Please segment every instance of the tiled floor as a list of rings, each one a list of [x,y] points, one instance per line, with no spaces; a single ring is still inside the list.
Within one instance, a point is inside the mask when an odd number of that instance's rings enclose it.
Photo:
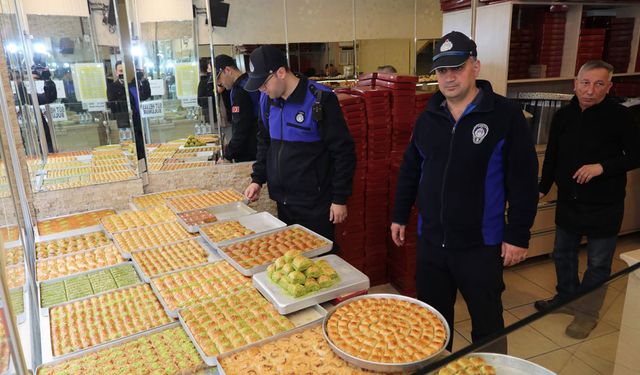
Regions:
[[[597,326],[586,340],[575,340],[565,335],[565,329],[572,319],[571,315],[556,314],[545,317],[524,328],[514,332],[508,336],[509,354],[535,362],[559,374],[612,374],[618,339],[618,335],[625,295],[627,277],[614,283],[608,288],[604,305],[600,313],[601,319]],[[521,265],[505,270],[504,276],[506,288],[503,298],[505,324],[509,325],[535,312],[533,301],[551,297],[555,294],[556,277],[552,259],[543,256],[531,259]],[[459,295],[455,306],[454,351],[470,344],[471,336],[471,322],[463,298]],[[640,249],[640,233],[619,237],[612,272],[617,272],[627,267],[626,263],[620,260],[620,253]],[[398,293],[393,287],[388,284],[371,288],[370,293]],[[580,251],[580,277],[586,268],[586,251]],[[639,374],[640,370],[635,369],[628,372]]]

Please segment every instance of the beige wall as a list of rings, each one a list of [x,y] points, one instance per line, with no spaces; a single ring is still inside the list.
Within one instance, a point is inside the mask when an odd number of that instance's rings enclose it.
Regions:
[[[139,23],[148,22],[181,21],[190,21],[193,19],[192,12],[192,3],[188,0],[136,0],[138,20]]]
[[[46,1],[40,0],[22,0],[23,8],[26,14],[53,15],[75,16],[86,17],[89,15],[87,1],[83,0]]]
[[[379,39],[375,40],[358,40],[358,71],[366,73],[376,71],[378,66],[385,65],[391,65],[395,67],[399,74],[413,74],[412,69],[413,55],[412,57],[413,43],[412,39]]]
[[[320,42],[353,40],[353,4],[351,0],[287,0],[287,17],[288,39],[289,43],[304,42]]]

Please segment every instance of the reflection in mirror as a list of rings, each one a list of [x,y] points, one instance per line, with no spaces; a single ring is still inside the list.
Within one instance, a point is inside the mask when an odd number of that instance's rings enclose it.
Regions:
[[[333,88],[344,87],[352,87],[355,83],[354,71],[355,61],[355,53],[353,41],[345,41],[341,42],[311,43],[298,43],[290,44],[290,59],[292,70],[305,75],[310,78]]]
[[[23,45],[18,32],[3,43],[17,47],[8,49],[11,53],[8,59],[14,84],[18,118],[23,142],[28,156],[33,191],[46,191],[137,178],[137,172],[132,163],[135,158],[134,138],[128,129],[128,100],[123,85],[121,90],[112,90],[116,61],[120,60],[120,41],[114,9],[110,8],[110,0],[98,0],[79,5],[74,4],[61,7],[52,14],[48,6],[34,7],[31,1],[25,1],[26,16],[25,31],[33,37]],[[31,91],[34,86],[39,108],[34,108]],[[13,14],[13,25],[18,16]],[[107,95],[117,91],[117,95]]]
[[[433,60],[435,45],[438,39],[417,39],[416,58],[416,73],[419,77],[419,83],[435,82],[436,80],[435,74],[431,74],[432,64],[432,58]]]
[[[357,51],[358,71],[360,74],[365,73],[369,73],[378,71],[393,72],[393,70],[400,75],[414,75],[413,39],[362,39],[357,41]]]
[[[218,157],[220,149],[218,124],[213,96],[213,80],[206,53],[203,60],[199,60],[197,24],[199,18],[205,19],[206,8],[194,9],[189,1],[173,0],[164,3],[162,8],[150,1],[136,1],[135,7],[139,30],[140,42],[134,45],[133,50],[136,74],[140,95],[136,98],[138,102],[141,126],[146,148],[148,171],[152,173],[211,166]]]
[[[4,267],[0,272],[4,273],[7,288],[2,290],[1,296],[8,292],[7,298],[10,302],[11,311],[15,318],[16,323],[24,326],[26,320],[25,303],[26,294],[25,289],[26,282],[24,249],[20,234],[20,230],[10,187],[10,183],[1,148],[0,149],[0,237],[2,241],[0,259],[0,267]],[[0,295],[0,341],[5,349],[0,352],[0,372],[5,373],[13,373],[16,369],[16,353],[12,353],[9,338],[8,321],[4,321],[8,316],[3,299]],[[19,344],[21,338],[17,337],[17,341]]]

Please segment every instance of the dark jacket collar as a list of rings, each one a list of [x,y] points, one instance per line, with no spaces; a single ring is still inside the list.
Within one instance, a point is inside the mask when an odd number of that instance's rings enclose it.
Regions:
[[[308,91],[307,86],[308,88],[308,77],[296,75],[300,80],[298,84],[290,96],[287,98],[287,102],[295,103],[299,104],[303,103],[306,97]]]
[[[243,88],[245,79],[249,76],[248,75],[246,72],[238,76],[238,77],[235,81],[233,86],[235,87],[239,87]]]
[[[584,113],[588,113],[597,111],[616,103],[608,94],[603,100],[603,101],[584,110]],[[570,104],[575,110],[579,112],[583,112],[581,107],[580,107],[578,99],[575,94],[571,100]]]
[[[482,91],[482,95],[479,102],[474,110],[480,112],[489,112],[494,109],[494,105],[495,99],[493,90],[491,85],[489,81],[483,80],[476,80],[476,86]],[[431,112],[441,113],[440,106],[446,99],[444,95],[439,91],[432,97],[432,98],[429,102],[427,110]]]

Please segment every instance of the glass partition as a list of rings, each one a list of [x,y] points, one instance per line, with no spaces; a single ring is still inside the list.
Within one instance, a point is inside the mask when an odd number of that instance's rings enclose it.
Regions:
[[[487,364],[495,368],[497,372],[504,371],[531,374],[636,374],[640,365],[637,354],[640,350],[640,326],[636,317],[640,309],[640,262],[615,274],[604,284],[566,303],[542,312],[536,312],[531,304],[511,310],[514,315],[505,312],[506,329],[498,335],[463,348],[446,357],[432,363],[418,372],[424,375],[442,367],[449,366],[464,357],[481,358]],[[640,261],[640,250],[622,255],[628,257],[635,252],[635,263]],[[461,334],[470,340],[470,328]]]
[[[231,88],[249,69],[249,57],[252,51],[260,45],[269,44],[275,45],[287,54],[285,18],[284,14],[285,0],[267,0],[258,2],[246,0],[229,2],[228,15],[225,22],[221,22],[226,12],[224,8],[217,7],[211,8],[209,3],[201,0],[193,0],[194,5],[206,8],[210,13],[203,14],[198,20],[200,59],[211,59],[221,55],[228,55],[234,60],[238,70],[237,74],[226,71],[219,74],[212,74],[212,88],[215,87],[211,100],[215,103],[215,109],[223,147],[222,156],[224,156],[228,146],[234,136],[234,116],[232,112]],[[255,157],[252,152],[240,152],[245,155],[241,161],[251,160]],[[258,94],[251,94],[255,106],[254,111],[257,115]],[[253,142],[242,141],[233,143],[245,145]],[[220,162],[232,161],[224,158]],[[246,23],[250,18],[251,24]],[[253,136],[251,131],[249,136]]]
[[[10,71],[22,141],[28,156],[33,192],[46,191],[137,178],[137,170],[132,163],[135,158],[134,138],[130,131],[128,94],[124,84],[125,77],[119,80],[113,75],[121,58],[116,11],[107,0],[67,4],[63,7],[35,6],[32,1],[17,2],[23,6],[4,15],[3,20],[3,39]],[[21,37],[20,26],[27,37]]]
[[[131,31],[132,46],[138,91],[134,116],[139,121],[146,149],[148,171],[152,173],[210,166],[218,157],[220,136],[213,98],[213,85],[205,62],[203,71],[199,60],[198,37],[198,21],[201,15],[206,17],[206,8],[197,6],[188,1],[174,0],[165,2],[160,8],[151,1],[127,1],[133,27]]]

